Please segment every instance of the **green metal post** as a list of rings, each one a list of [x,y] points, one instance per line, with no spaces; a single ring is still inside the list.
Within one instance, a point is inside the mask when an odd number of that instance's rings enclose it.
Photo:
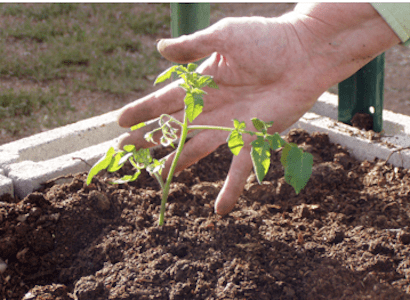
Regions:
[[[381,132],[383,128],[382,113],[383,109],[384,81],[384,69],[385,55],[383,53],[370,62],[349,78],[339,83],[338,88],[339,99],[338,120],[347,124],[351,124],[351,120],[356,113],[363,113],[370,114],[373,118],[373,130],[376,132]]]
[[[210,25],[210,3],[170,3],[171,11],[171,31],[172,37],[177,37],[183,35],[194,33],[194,32],[205,28]]]
[[[181,35],[193,33],[194,32],[207,27],[210,25],[210,3],[171,3],[171,25],[172,37],[177,37]]]

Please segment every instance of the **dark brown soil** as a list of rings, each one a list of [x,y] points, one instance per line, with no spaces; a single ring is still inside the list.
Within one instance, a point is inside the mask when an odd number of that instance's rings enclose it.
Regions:
[[[112,186],[104,183],[105,175],[97,177],[89,187],[85,183],[86,173],[59,179],[63,184],[48,183],[41,192],[32,193],[20,202],[4,195],[0,200],[0,256],[9,266],[0,276],[0,299],[61,299],[278,299],[410,299],[409,277],[410,273],[410,170],[392,167],[382,161],[359,162],[350,157],[345,149],[329,142],[327,135],[317,133],[310,136],[302,130],[292,130],[288,141],[295,142],[314,155],[315,162],[312,177],[305,189],[298,196],[284,181],[282,168],[279,163],[280,150],[273,155],[271,169],[262,185],[257,184],[254,175],[250,175],[247,185],[234,210],[227,216],[221,217],[213,213],[214,200],[223,183],[230,163],[231,155],[228,149],[224,146],[180,174],[173,183],[166,215],[166,226],[157,227],[160,198],[160,192],[155,181],[145,174],[136,182],[128,185]]]

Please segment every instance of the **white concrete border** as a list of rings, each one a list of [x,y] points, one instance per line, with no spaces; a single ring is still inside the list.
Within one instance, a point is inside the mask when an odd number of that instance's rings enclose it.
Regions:
[[[9,164],[27,160],[37,162],[46,160],[70,153],[113,139],[128,130],[118,127],[116,120],[120,110],[117,110],[95,117],[87,119],[68,125],[37,134],[0,146],[0,169]]]
[[[14,194],[21,198],[40,187],[42,183],[59,176],[84,171],[88,171],[91,165],[102,156],[110,145],[116,144],[115,139],[128,130],[119,127],[116,121],[119,110],[35,135],[0,146],[0,195],[6,193]],[[368,138],[368,133],[347,125],[337,122],[337,95],[324,93],[313,108],[300,119],[292,128],[302,128],[310,132],[326,132],[332,142],[337,143],[348,148],[351,154],[355,157],[362,160],[371,160],[377,157],[385,160],[395,149],[396,152],[390,157],[389,162],[396,166],[410,167],[410,151],[397,151],[410,145],[410,117],[385,110],[383,116],[384,137],[379,141],[373,141]]]

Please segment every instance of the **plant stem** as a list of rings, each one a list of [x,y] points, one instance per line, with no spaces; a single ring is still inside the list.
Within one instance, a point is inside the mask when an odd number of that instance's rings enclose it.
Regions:
[[[227,131],[231,132],[235,130],[236,129],[231,127],[217,126],[198,125],[196,126],[190,126],[189,125],[188,130],[216,130]],[[252,135],[260,136],[264,136],[265,135],[261,132],[257,132],[246,130],[240,130],[240,133],[244,133]]]
[[[186,140],[187,135],[188,131],[188,119],[185,111],[184,116],[184,121],[182,125],[182,130],[179,143],[177,148],[176,153],[171,165],[165,184],[163,187],[161,204],[159,220],[159,226],[162,226],[164,223],[164,217],[166,205],[169,193],[170,186],[176,167],[179,157],[181,153]]]
[[[167,114],[163,114],[160,116],[160,120],[161,119],[165,117],[168,117],[169,119],[169,120],[165,122],[173,122],[181,126],[182,127],[183,125],[184,124],[173,117]]]
[[[160,185],[161,189],[164,189],[164,182],[161,176],[157,172],[155,173],[154,174],[155,178],[156,178]]]

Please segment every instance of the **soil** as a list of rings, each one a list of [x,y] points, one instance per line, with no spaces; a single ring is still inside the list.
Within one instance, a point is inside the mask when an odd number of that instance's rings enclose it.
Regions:
[[[106,183],[108,177],[123,174],[102,174],[96,177],[91,185],[87,186],[85,172],[49,181],[40,191],[31,194],[20,201],[7,196],[0,197],[0,253],[8,267],[0,276],[0,299],[58,299],[62,300],[85,299],[410,299],[410,208],[409,204],[410,170],[394,167],[380,160],[359,162],[353,159],[343,147],[330,143],[327,135],[319,133],[310,135],[302,130],[292,130],[287,137],[287,141],[296,143],[315,157],[312,176],[306,188],[298,195],[284,181],[283,169],[279,162],[280,150],[273,153],[270,171],[260,186],[252,173],[249,177],[245,189],[233,211],[223,218],[213,212],[214,200],[226,177],[232,155],[226,146],[222,146],[216,151],[181,173],[174,181],[167,206],[165,226],[161,227],[157,225],[161,194],[156,181],[145,173],[134,183],[115,186]],[[158,149],[155,154],[161,158],[168,149]]]
[[[279,163],[280,151],[273,153],[271,169],[261,186],[251,173],[245,189],[233,211],[223,218],[213,212],[214,201],[225,179],[232,155],[226,145],[181,173],[174,181],[167,209],[165,226],[158,228],[157,223],[161,195],[157,183],[146,174],[142,174],[136,183],[117,186],[106,184],[107,173],[96,177],[90,186],[85,185],[86,173],[70,175],[50,181],[42,189],[20,200],[7,195],[0,196],[0,300],[141,299],[410,299],[410,239],[409,170],[392,166],[380,160],[359,162],[353,159],[343,147],[329,143],[327,135],[319,133],[310,135],[300,130],[292,130],[287,141],[295,142],[314,155],[313,174],[306,188],[298,195],[284,181],[283,170]],[[410,48],[397,46],[386,52],[385,108],[410,115],[409,59]],[[211,22],[223,17],[246,15],[276,16],[293,8],[293,4],[221,4],[211,14]],[[105,95],[93,94],[99,103],[113,100]],[[158,150],[156,155],[161,158],[167,150]]]

